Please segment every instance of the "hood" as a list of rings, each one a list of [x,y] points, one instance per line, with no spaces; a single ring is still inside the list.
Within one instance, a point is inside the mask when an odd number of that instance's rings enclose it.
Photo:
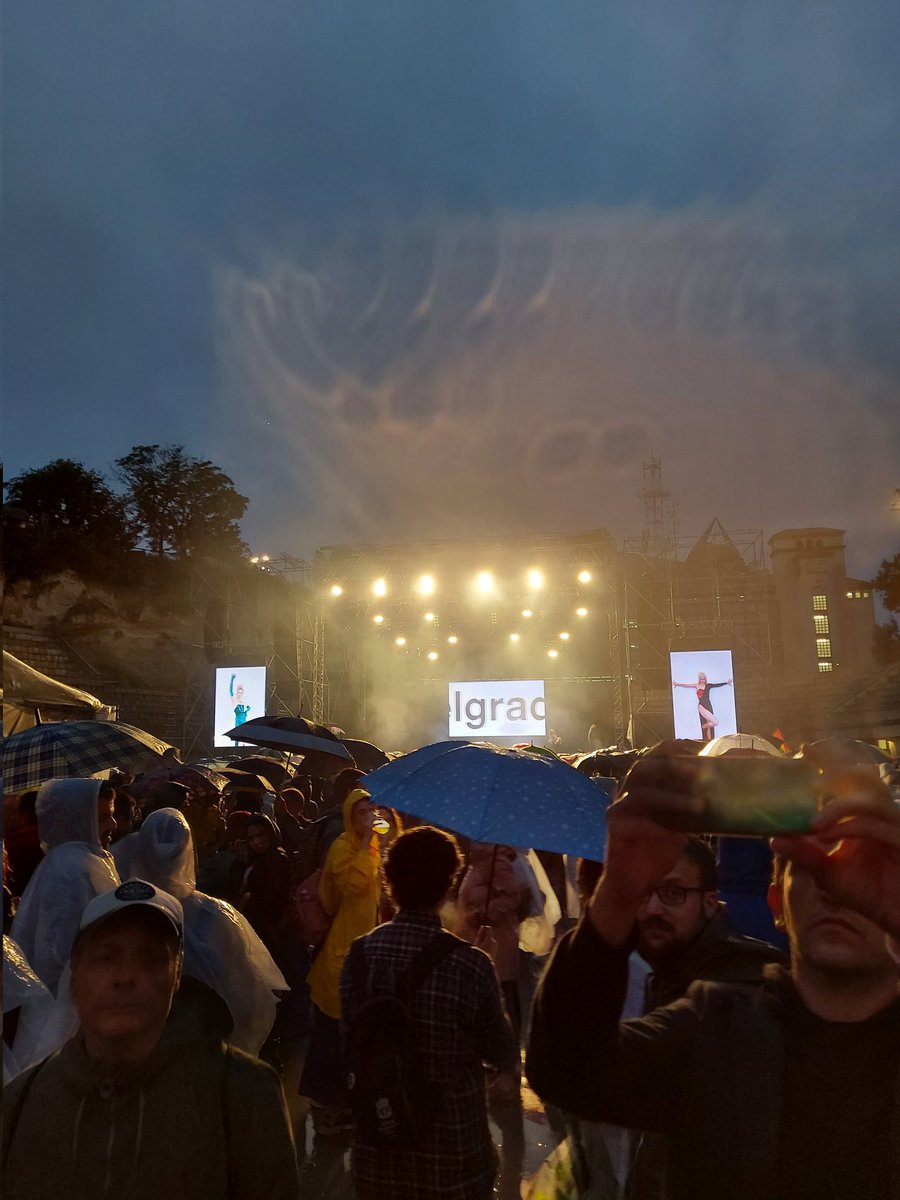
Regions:
[[[357,847],[360,843],[353,829],[351,819],[351,812],[356,803],[363,799],[371,801],[370,793],[360,788],[355,788],[348,793],[342,805],[343,829],[353,845]]]
[[[145,879],[172,895],[181,898],[193,894],[196,884],[195,863],[191,830],[185,818],[177,809],[163,808],[149,814],[138,833],[138,857],[134,865],[137,876]]]
[[[98,811],[98,797],[103,781],[91,779],[53,779],[41,786],[36,802],[36,814],[41,842],[49,849],[67,842],[84,842],[100,849]]]

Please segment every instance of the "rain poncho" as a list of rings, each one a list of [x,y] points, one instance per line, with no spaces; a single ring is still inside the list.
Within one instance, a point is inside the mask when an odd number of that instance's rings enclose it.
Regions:
[[[28,1015],[32,1016],[35,1024],[41,1024],[53,1003],[51,994],[31,968],[17,943],[4,934],[3,939],[3,967],[2,974],[4,1015],[21,1008],[20,1021]],[[31,1063],[20,1062],[10,1047],[3,1043],[3,1080],[4,1086]]]
[[[312,1001],[326,1015],[336,1020],[340,1018],[340,980],[343,963],[352,941],[375,928],[380,889],[379,878],[380,855],[377,846],[370,842],[365,844],[356,837],[351,824],[351,810],[359,800],[368,798],[368,793],[357,789],[349,793],[342,806],[344,831],[329,848],[319,887],[319,898],[327,913],[334,917],[331,927],[307,977]]]
[[[39,834],[46,853],[22,895],[10,932],[39,978],[55,993],[73,943],[84,907],[97,895],[114,889],[120,882],[113,860],[102,848],[99,837],[98,802],[101,781],[89,779],[60,779],[47,782],[40,789],[36,804]]]
[[[287,991],[287,983],[249,922],[229,904],[196,891],[192,837],[186,818],[175,809],[163,808],[149,815],[138,834],[135,874],[181,900],[184,913],[184,956],[183,973],[207,985],[226,1002],[235,1024],[230,1043],[256,1056],[273,1025],[276,1007],[275,992]]]

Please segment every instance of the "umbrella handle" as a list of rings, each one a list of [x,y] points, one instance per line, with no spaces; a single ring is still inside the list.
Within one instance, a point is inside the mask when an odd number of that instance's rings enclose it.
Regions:
[[[492,897],[492,887],[499,846],[498,844],[494,844],[488,881],[487,889],[481,921],[480,925],[487,925],[487,919],[489,904]]]

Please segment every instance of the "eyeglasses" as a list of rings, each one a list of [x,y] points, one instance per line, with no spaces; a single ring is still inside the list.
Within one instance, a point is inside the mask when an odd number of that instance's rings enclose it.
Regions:
[[[665,907],[681,907],[686,901],[688,894],[693,892],[702,893],[708,890],[702,887],[685,887],[673,884],[664,884],[650,892],[641,903],[645,906],[654,894]]]

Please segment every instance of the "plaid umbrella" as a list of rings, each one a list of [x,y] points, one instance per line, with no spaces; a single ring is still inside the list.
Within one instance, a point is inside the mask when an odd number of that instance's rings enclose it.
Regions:
[[[16,794],[38,786],[50,778],[87,777],[105,769],[116,768],[129,772],[141,770],[168,753],[173,762],[177,762],[177,752],[169,744],[138,728],[125,724],[100,721],[81,721],[43,724],[11,736],[5,740],[2,752],[3,781],[6,792]]]

